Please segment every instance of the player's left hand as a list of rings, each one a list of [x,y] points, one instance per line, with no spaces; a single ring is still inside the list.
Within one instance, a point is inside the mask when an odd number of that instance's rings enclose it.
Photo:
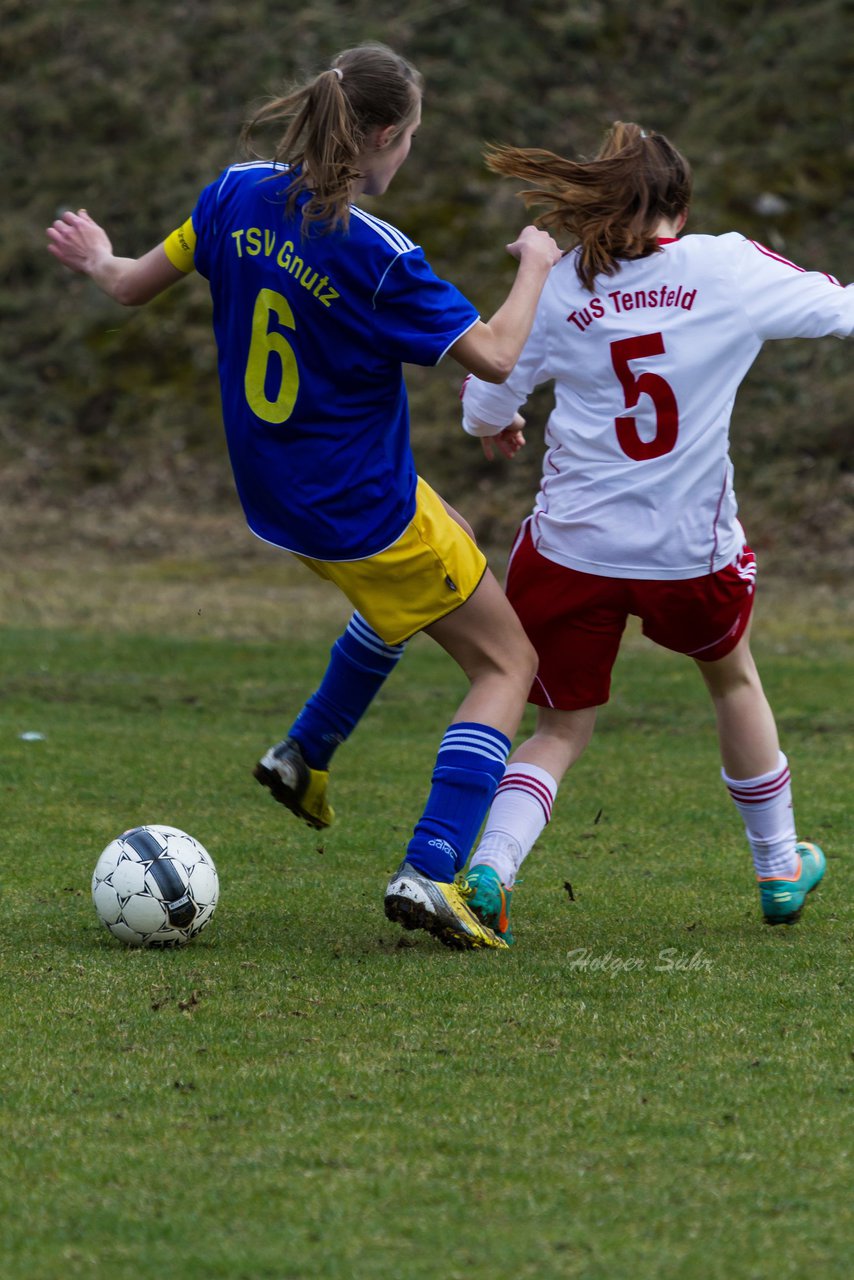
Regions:
[[[525,444],[524,428],[526,424],[525,419],[517,412],[512,423],[503,429],[499,434],[487,437],[480,437],[484,455],[491,462],[495,456],[495,446],[501,455],[508,459],[512,459]]]

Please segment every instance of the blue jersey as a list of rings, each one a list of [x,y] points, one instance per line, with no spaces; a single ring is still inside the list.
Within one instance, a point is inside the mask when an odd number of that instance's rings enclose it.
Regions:
[[[264,540],[315,559],[357,560],[381,552],[398,539],[414,515],[416,476],[409,437],[409,413],[401,364],[433,365],[479,318],[475,309],[454,286],[434,275],[420,248],[393,226],[352,206],[349,230],[301,235],[301,208],[310,196],[303,192],[291,217],[285,214],[288,171],[267,161],[232,166],[202,192],[192,216],[193,264],[210,282],[225,428],[237,489],[251,530]]]

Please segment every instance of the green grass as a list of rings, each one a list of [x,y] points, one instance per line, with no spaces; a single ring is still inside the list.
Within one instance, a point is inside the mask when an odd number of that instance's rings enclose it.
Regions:
[[[248,605],[218,639],[198,634],[195,598],[173,638],[154,625],[88,614],[71,628],[22,606],[0,638],[4,696],[0,705],[0,1050],[4,1066],[0,1091],[0,1270],[6,1280],[111,1277],[247,1280],[511,1277],[668,1280],[850,1275],[851,937],[850,713],[843,698],[851,638],[841,606],[819,593],[808,608],[774,592],[760,600],[757,653],[793,768],[800,833],[827,848],[829,873],[797,928],[764,928],[743,837],[720,780],[709,707],[690,666],[629,636],[593,746],[568,780],[513,904],[517,946],[510,954],[453,954],[423,935],[404,935],[384,920],[381,895],[421,807],[436,746],[463,688],[449,660],[419,639],[334,767],[335,827],[320,836],[297,824],[252,781],[250,768],[319,677],[335,626],[302,624],[294,639],[252,639]],[[215,921],[189,948],[165,953],[125,950],[96,921],[88,884],[99,851],[120,830],[143,821],[174,823],[197,835],[216,860],[223,890]]]

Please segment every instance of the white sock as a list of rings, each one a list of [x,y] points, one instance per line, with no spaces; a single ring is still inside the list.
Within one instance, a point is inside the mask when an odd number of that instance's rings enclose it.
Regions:
[[[757,877],[762,879],[794,876],[798,869],[798,856],[795,849],[797,841],[793,811],[790,775],[786,756],[780,752],[777,769],[759,777],[745,780],[732,780],[721,770],[722,777],[736,806],[744,821],[747,838],[750,845]]]
[[[521,763],[508,766],[497,789],[480,842],[471,860],[471,866],[488,865],[495,870],[506,888],[512,888],[521,865],[550,819],[558,784],[547,771],[533,764]]]

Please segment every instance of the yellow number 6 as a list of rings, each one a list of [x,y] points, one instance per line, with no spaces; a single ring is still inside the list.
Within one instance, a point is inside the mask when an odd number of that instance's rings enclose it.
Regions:
[[[280,332],[269,329],[270,313],[274,314],[282,327],[295,330],[295,323],[292,311],[287,301],[281,294],[269,289],[262,289],[257,296],[252,317],[252,332],[244,379],[246,400],[253,412],[264,421],[276,424],[286,421],[293,411],[299,387],[299,375],[295,356],[292,348]],[[274,400],[268,399],[265,389],[270,358],[275,355],[281,365],[281,378],[278,393]]]

